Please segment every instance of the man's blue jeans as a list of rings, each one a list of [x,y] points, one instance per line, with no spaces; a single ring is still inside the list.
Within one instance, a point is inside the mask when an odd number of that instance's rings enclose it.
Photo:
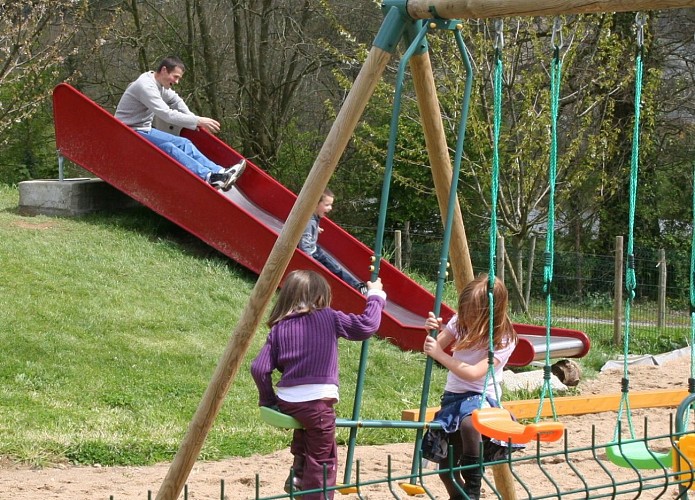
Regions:
[[[217,173],[222,172],[223,168],[210,160],[201,153],[192,142],[188,139],[152,128],[149,132],[145,131],[136,131],[141,135],[202,179],[207,181],[211,173]]]

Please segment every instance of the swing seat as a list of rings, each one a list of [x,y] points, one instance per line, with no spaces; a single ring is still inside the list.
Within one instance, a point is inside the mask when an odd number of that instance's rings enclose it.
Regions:
[[[273,426],[288,429],[302,429],[303,427],[301,423],[293,417],[268,407],[262,406],[260,408],[260,415],[262,420],[266,423]]]
[[[511,441],[518,444],[524,444],[536,440],[550,442],[559,440],[564,435],[564,424],[553,421],[538,422],[524,425],[514,420],[508,410],[501,408],[485,408],[472,411],[472,424],[481,434],[502,442]]]
[[[649,449],[644,441],[637,441],[636,442],[620,443],[622,444],[614,443],[606,448],[606,454],[610,461],[616,465],[623,467],[650,470],[667,468],[671,467],[673,457],[671,452],[656,452]]]
[[[420,484],[404,483],[399,483],[399,487],[409,496],[415,496],[422,495],[426,493],[424,488]]]
[[[348,486],[344,487],[339,484],[336,486],[338,486],[337,490],[341,495],[345,495],[354,494],[358,493],[358,489],[357,486]]]
[[[676,475],[676,480],[680,482],[682,487],[692,490],[695,489],[695,477],[693,474],[693,465],[695,462],[695,435],[689,434],[679,438],[672,450],[673,470],[677,473],[682,473]]]

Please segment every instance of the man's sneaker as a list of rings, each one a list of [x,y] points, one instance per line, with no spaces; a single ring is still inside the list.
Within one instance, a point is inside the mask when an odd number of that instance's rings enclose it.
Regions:
[[[356,290],[360,291],[358,292],[364,295],[367,295],[368,289],[366,283],[362,282],[355,284],[355,286]]]
[[[227,173],[222,172],[220,173],[212,173],[208,179],[209,184],[216,188],[221,190],[226,191],[230,190],[234,183],[234,179],[231,173]]]
[[[224,173],[228,173],[232,175],[233,178],[232,183],[235,183],[243,173],[245,169],[246,164],[246,160],[242,159],[240,162],[224,170]]]

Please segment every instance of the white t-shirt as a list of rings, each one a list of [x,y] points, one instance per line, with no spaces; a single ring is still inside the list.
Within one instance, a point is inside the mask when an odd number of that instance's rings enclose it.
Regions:
[[[493,379],[492,375],[483,377],[475,381],[468,381],[461,378],[449,371],[445,388],[446,392],[461,393],[470,391],[481,393],[487,392],[488,397],[497,400]],[[499,385],[502,378],[503,369],[516,346],[516,342],[507,342],[504,347],[494,352],[494,358],[500,361],[494,372],[494,381],[497,388],[497,393],[502,394]],[[487,358],[489,348],[487,343],[483,349],[468,349],[452,352],[453,358],[461,362],[472,365],[476,364],[482,360]],[[457,327],[457,322],[458,316],[454,315],[445,327],[457,340],[459,337]],[[487,378],[488,388],[483,387]]]
[[[338,386],[331,384],[305,384],[301,385],[288,387],[277,387],[277,397],[283,401],[292,402],[302,402],[311,401],[329,398],[339,401],[339,393]]]

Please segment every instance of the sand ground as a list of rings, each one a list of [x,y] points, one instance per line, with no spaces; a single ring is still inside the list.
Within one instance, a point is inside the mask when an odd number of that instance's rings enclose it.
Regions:
[[[5,460],[0,462],[0,500],[70,499],[147,499],[149,491],[154,498],[169,468],[168,462],[146,467],[61,467],[34,469],[15,465]],[[232,458],[217,462],[197,462],[187,479],[188,499],[220,499],[224,481],[224,499],[254,498],[257,473],[262,497],[282,494],[282,488],[292,458],[286,449],[266,456],[256,455],[246,458]],[[606,463],[604,449],[596,449],[597,461],[591,451],[572,453],[572,462],[579,472],[572,470],[561,455],[556,454],[515,466],[514,471],[520,478],[515,483],[518,499],[555,492],[554,481],[565,491],[574,488],[583,489],[582,477],[589,485],[610,483],[609,473],[615,482],[640,483],[633,470],[620,468],[612,469],[607,473],[601,465]],[[412,465],[413,447],[412,442],[381,446],[358,446],[354,457],[360,462],[361,481],[386,477],[390,459],[392,476],[408,474]],[[660,366],[636,366],[630,368],[630,391],[646,391],[656,389],[687,389],[687,381],[690,371],[690,358],[682,358],[670,361]],[[608,412],[579,416],[565,416],[560,418],[567,430],[567,449],[591,448],[593,431],[595,443],[606,443],[611,439],[617,422],[617,414]],[[649,415],[649,436],[666,434],[669,430],[669,417],[675,409],[651,409],[644,410],[634,409],[631,414],[636,431],[642,433],[644,416]],[[581,394],[619,394],[622,369],[606,371],[595,379],[580,382]],[[361,492],[362,498],[377,500],[407,497],[394,482],[395,496],[385,484],[364,487]],[[425,477],[426,485],[435,498],[446,498],[437,477]],[[542,444],[541,455],[563,449],[564,442]],[[670,487],[661,498],[676,498],[678,488]],[[489,486],[484,486],[482,498],[497,498]],[[641,498],[656,498],[661,491],[642,491]],[[536,450],[534,443],[523,453],[533,457]],[[489,469],[485,477],[494,484],[494,475]],[[340,449],[341,468],[345,460],[345,449]],[[335,496],[350,499],[359,497],[353,494]],[[615,496],[631,499],[635,494]],[[646,478],[655,471],[643,473]],[[582,496],[563,494],[562,497]],[[544,474],[541,467],[549,474],[550,478]],[[668,441],[662,447],[668,450]],[[338,477],[342,478],[342,467]]]

